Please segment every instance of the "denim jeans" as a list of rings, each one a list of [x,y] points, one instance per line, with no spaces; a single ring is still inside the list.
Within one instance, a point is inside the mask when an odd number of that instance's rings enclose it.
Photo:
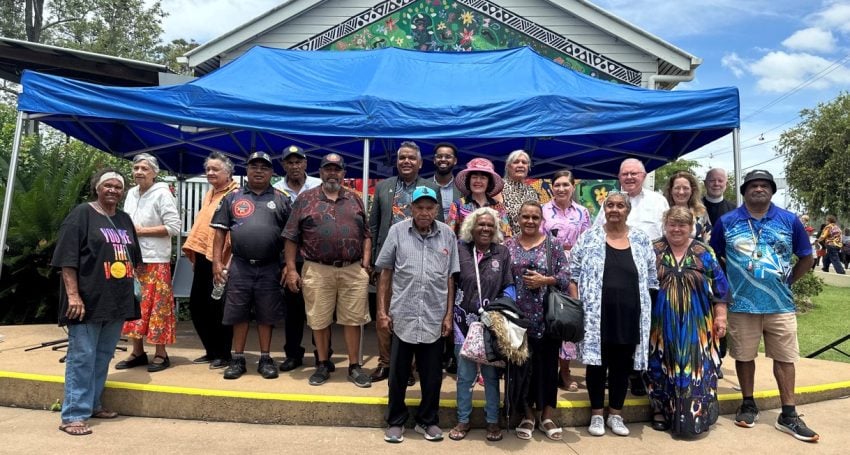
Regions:
[[[458,365],[457,374],[457,401],[458,423],[469,423],[472,410],[472,391],[474,383],[477,378],[478,364],[459,355],[461,345],[455,344],[455,353]],[[485,417],[487,423],[499,423],[499,403],[500,399],[499,382],[499,373],[497,367],[481,365],[481,373],[484,379],[485,399]]]
[[[62,406],[61,417],[63,424],[78,421],[87,421],[93,412],[101,408],[101,396],[104,388],[109,366],[121,333],[124,320],[115,321],[74,324],[68,325],[68,345],[65,366],[64,402]]]

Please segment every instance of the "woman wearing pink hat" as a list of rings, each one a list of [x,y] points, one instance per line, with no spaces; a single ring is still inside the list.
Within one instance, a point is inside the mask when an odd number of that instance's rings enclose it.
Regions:
[[[468,163],[466,168],[458,173],[454,180],[457,188],[464,196],[452,203],[446,223],[458,234],[462,223],[469,214],[481,207],[492,207],[499,215],[500,230],[505,237],[511,237],[511,230],[508,216],[504,205],[493,198],[494,195],[501,193],[504,186],[504,180],[495,172],[493,163],[485,158],[474,158]]]

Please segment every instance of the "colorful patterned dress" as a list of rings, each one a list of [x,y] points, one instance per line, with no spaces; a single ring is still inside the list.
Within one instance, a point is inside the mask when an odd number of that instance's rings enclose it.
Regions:
[[[658,265],[659,295],[652,307],[647,378],[650,399],[654,409],[659,409],[670,423],[672,434],[691,436],[707,432],[718,416],[717,381],[718,350],[713,329],[713,304],[728,302],[728,283],[711,249],[701,242],[693,241],[681,261],[677,262],[666,240],[662,238],[653,243]]]

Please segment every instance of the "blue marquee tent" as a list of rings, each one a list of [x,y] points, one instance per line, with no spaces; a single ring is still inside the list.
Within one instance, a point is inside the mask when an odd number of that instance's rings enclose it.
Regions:
[[[460,146],[460,164],[478,155],[493,159],[498,169],[510,150],[528,149],[533,159],[532,176],[544,176],[559,168],[571,168],[580,178],[613,178],[621,160],[628,156],[640,158],[650,170],[724,136],[740,125],[738,89],[724,88],[696,91],[657,91],[610,83],[573,72],[525,48],[473,53],[430,53],[391,48],[367,51],[311,52],[255,47],[233,62],[204,77],[179,85],[139,88],[104,86],[26,71],[18,107],[26,118],[33,118],[103,150],[126,158],[143,151],[158,155],[164,167],[182,176],[201,173],[203,160],[212,150],[224,151],[240,163],[253,150],[264,150],[277,157],[284,147],[295,142],[315,157],[333,151],[343,154],[353,168],[363,170],[363,161],[370,162],[370,176],[383,177],[394,173],[393,155],[401,140],[417,140],[427,158],[434,143],[447,140]]]

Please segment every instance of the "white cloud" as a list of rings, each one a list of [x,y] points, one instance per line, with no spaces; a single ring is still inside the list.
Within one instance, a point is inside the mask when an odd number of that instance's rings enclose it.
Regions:
[[[845,66],[833,67],[833,62],[824,58],[806,53],[788,53],[781,51],[775,51],[767,54],[747,66],[747,71],[758,78],[757,87],[760,91],[771,92],[784,92],[792,89],[803,83],[808,83],[807,87],[818,89],[825,89],[834,86],[850,86],[850,70]]]
[[[819,27],[826,29],[834,29],[846,34],[850,34],[850,2],[845,0],[826,2],[826,8],[807,17],[807,22]]]
[[[169,14],[163,21],[163,41],[168,42],[176,38],[193,39],[202,44],[231,30],[281,4],[286,0],[161,0],[163,10]],[[155,0],[144,0],[149,4]]]
[[[721,66],[728,69],[733,73],[735,77],[739,79],[745,75],[747,68],[747,64],[745,60],[740,57],[734,52],[730,53],[732,54],[727,54],[722,57],[721,62]]]
[[[836,48],[836,40],[831,31],[816,27],[811,27],[805,29],[796,31],[789,37],[782,42],[782,45],[789,49],[796,51],[807,51],[823,53],[830,53]]]

